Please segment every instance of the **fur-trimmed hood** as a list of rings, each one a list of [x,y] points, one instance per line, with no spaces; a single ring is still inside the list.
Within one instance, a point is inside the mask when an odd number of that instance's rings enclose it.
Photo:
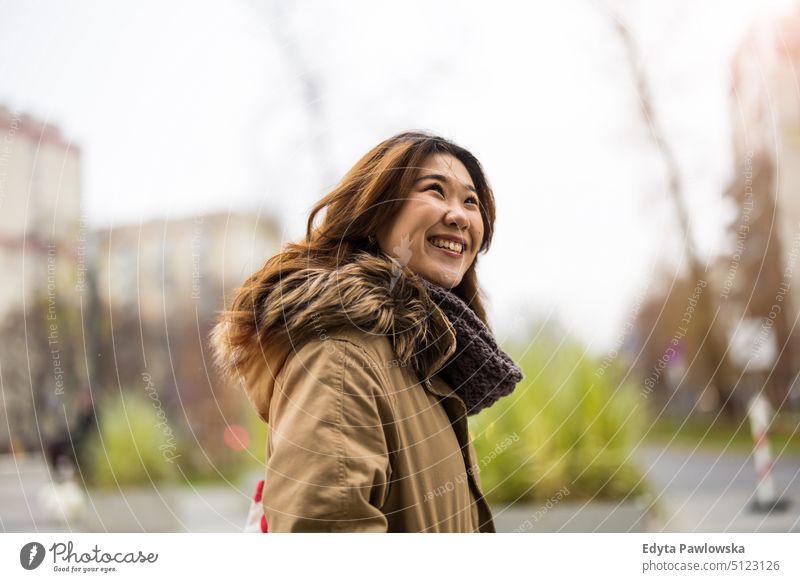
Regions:
[[[378,256],[363,251],[357,253],[352,261],[332,270],[312,267],[297,270],[278,281],[257,304],[261,306],[257,315],[259,333],[271,330],[269,345],[264,346],[255,338],[245,347],[233,347],[227,340],[230,322],[222,321],[216,326],[212,335],[212,343],[217,364],[229,376],[243,381],[249,398],[263,419],[267,419],[276,379],[290,355],[310,340],[322,338],[341,327],[354,327],[367,334],[384,335],[389,339],[401,364],[411,366],[423,381],[436,373],[454,353],[457,346],[455,329],[443,311],[431,298],[422,279],[393,258],[385,255]]]

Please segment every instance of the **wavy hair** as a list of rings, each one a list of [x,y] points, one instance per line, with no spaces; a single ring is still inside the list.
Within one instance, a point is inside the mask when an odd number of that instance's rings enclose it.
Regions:
[[[244,351],[255,341],[266,347],[273,331],[258,324],[265,297],[278,282],[300,269],[317,268],[334,270],[350,261],[354,254],[363,251],[378,255],[383,254],[376,241],[380,226],[391,223],[411,190],[417,171],[429,156],[436,154],[450,154],[465,166],[475,186],[484,228],[479,254],[488,251],[491,243],[495,218],[494,195],[479,161],[469,151],[442,137],[428,132],[412,131],[398,134],[378,144],[357,161],[333,190],[316,203],[309,216],[304,240],[288,244],[248,278],[235,292],[230,307],[221,313],[220,322],[226,323],[225,342],[229,350]],[[463,276],[461,282],[451,290],[465,302],[488,327],[488,322],[476,273],[478,255]],[[324,210],[320,224],[315,226],[315,219]]]

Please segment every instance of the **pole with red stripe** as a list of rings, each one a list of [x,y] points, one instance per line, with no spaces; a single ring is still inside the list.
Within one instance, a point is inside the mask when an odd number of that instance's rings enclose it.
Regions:
[[[748,407],[748,412],[753,440],[753,456],[757,481],[754,501],[751,507],[756,511],[761,512],[782,511],[788,506],[788,502],[778,498],[772,473],[774,462],[770,446],[768,433],[774,413],[768,401],[762,394],[758,392],[751,400]]]

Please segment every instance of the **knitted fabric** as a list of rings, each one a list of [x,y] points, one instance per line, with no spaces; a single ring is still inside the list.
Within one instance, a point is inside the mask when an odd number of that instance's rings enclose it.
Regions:
[[[490,406],[503,396],[509,395],[523,378],[522,372],[518,365],[498,346],[492,333],[465,302],[451,291],[426,280],[422,280],[432,300],[441,308],[453,326],[456,333],[457,347],[452,357],[443,366],[437,373],[465,402],[468,415],[473,415]]]

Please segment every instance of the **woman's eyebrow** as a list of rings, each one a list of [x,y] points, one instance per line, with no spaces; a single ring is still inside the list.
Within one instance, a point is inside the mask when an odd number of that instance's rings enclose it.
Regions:
[[[447,184],[451,181],[445,176],[440,174],[427,174],[429,175],[422,176],[416,179],[414,183],[427,179],[432,179],[441,181]],[[475,189],[472,185],[462,184],[466,188],[474,193],[477,193]]]

